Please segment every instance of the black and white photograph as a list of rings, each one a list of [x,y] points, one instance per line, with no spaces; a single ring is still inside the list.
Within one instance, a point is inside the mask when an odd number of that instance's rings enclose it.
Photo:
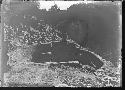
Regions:
[[[33,0],[29,1],[13,0],[4,0],[1,6],[0,41],[0,86],[3,87],[66,87],[75,88],[82,87],[86,88],[117,87],[122,87],[122,58],[121,54],[122,44],[122,1],[92,1],[94,0],[84,1],[80,0],[76,1],[63,1],[59,0],[55,1]]]

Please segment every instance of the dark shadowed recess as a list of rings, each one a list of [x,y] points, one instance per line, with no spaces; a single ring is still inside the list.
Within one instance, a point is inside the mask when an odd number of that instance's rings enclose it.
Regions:
[[[90,11],[86,9],[80,7],[76,5],[77,6],[70,7],[68,10],[55,15],[52,19],[51,21],[53,25],[54,25],[60,30],[63,32],[67,32],[67,28],[68,24],[69,23],[73,20],[76,19],[80,20],[82,23],[86,23],[88,24],[87,33],[82,42],[77,42],[77,43],[86,48],[88,48],[101,56],[106,59],[112,61],[117,61],[119,56],[117,49],[118,49],[118,43],[119,33],[117,29],[118,29],[118,23],[117,25],[118,20],[117,16],[117,11],[115,12],[110,10],[111,7],[108,7],[108,6],[101,10],[102,9],[98,10],[97,8],[97,12],[92,9]],[[101,15],[100,13],[101,11]]]

